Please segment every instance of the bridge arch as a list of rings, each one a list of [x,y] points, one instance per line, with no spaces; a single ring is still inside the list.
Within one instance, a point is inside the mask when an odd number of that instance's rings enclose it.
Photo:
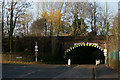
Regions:
[[[75,49],[76,48],[84,46],[90,46],[96,48],[97,48],[103,52],[105,51],[99,46],[92,44],[81,44],[79,45],[78,45],[67,50],[66,52],[69,53],[70,51]]]
[[[105,60],[104,53],[104,49],[97,45],[91,44],[80,44],[67,50],[65,55],[66,55],[67,58],[71,58],[72,59],[72,63],[75,64],[95,64],[95,60],[96,60],[100,59],[102,64],[103,62],[104,64],[104,58]]]

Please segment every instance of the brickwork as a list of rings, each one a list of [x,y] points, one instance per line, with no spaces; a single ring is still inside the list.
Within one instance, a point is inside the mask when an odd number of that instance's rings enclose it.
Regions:
[[[22,53],[21,55],[25,56],[24,55],[24,54],[32,56],[34,56],[34,52],[35,54],[34,49],[35,43],[37,40],[38,44],[38,54],[40,57],[40,58],[42,57],[49,61],[51,60],[52,61],[51,59],[55,59],[57,62],[57,60],[62,62],[65,51],[71,47],[75,46],[74,45],[74,43],[81,43],[83,42],[96,43],[101,47],[104,49],[105,45],[105,36],[96,36],[92,37],[88,36],[56,36],[58,37],[54,36],[52,37],[31,37],[15,38],[13,40],[12,51],[17,54]],[[3,50],[4,53],[9,52],[9,39],[5,39],[4,41],[3,39],[3,46],[2,44]]]

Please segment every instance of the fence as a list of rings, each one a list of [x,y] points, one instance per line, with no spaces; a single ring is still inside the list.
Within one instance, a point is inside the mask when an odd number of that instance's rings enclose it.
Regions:
[[[109,67],[110,67],[118,71],[120,71],[120,67],[119,69],[120,65],[120,59],[119,58],[120,54],[119,56],[119,51],[114,51],[116,52],[112,52],[108,54]]]

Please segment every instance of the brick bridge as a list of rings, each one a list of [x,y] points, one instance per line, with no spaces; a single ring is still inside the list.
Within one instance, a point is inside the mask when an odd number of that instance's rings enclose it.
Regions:
[[[82,43],[83,42],[88,43],[86,42],[90,43],[94,43],[98,44],[98,46],[104,49],[105,47],[105,43],[106,37],[104,36],[92,36],[94,37],[90,36],[59,36],[57,37],[52,37],[51,39],[52,43],[51,47],[52,45],[52,49],[56,49],[59,42],[59,44],[62,44],[62,49],[64,49],[64,51],[65,51],[70,48],[74,46],[75,43]],[[56,50],[53,50],[53,54],[54,52]]]
[[[56,54],[56,53],[63,54],[61,56],[64,56],[64,54],[67,54],[65,52],[68,51],[68,49],[72,48],[75,44],[83,43],[84,42],[84,43],[94,43],[94,44],[97,44],[97,46],[101,47],[103,51],[104,48],[105,48],[105,40],[106,40],[106,37],[105,36],[94,36],[93,38],[92,36],[65,36],[64,38],[62,35],[61,37],[58,36],[58,37],[52,37],[52,45],[51,46],[52,46],[52,54]],[[69,58],[73,58],[75,61],[72,61],[77,64],[77,61],[83,61],[80,64],[83,64],[84,63],[88,64],[88,61],[90,61],[91,60],[91,58],[90,59],[88,59],[89,57],[87,58],[87,56],[90,56],[93,55],[93,57],[96,56],[96,59],[98,58],[99,59],[98,57],[101,56],[104,62],[104,59],[105,59],[103,52],[98,50],[97,48],[96,49],[93,49],[93,48],[88,48],[88,47],[81,48],[80,46],[79,48],[70,52],[73,53],[74,55],[71,54],[71,55],[69,54]],[[58,50],[58,44],[62,44],[61,47],[59,48],[60,50]],[[90,64],[95,63],[95,59],[93,61],[90,62]],[[81,60],[80,59],[75,60],[76,57],[78,58],[81,58]],[[96,54],[99,53],[99,55],[94,55]],[[77,57],[77,56],[82,56],[82,57]],[[68,55],[67,55],[67,58],[68,58]],[[72,55],[72,57],[70,57]],[[76,57],[74,55],[76,55]],[[73,56],[75,57],[73,58]],[[85,57],[86,59],[84,59]],[[85,62],[85,60],[87,61]],[[59,52],[56,52],[59,51]],[[83,51],[83,50],[85,50]],[[86,52],[86,51],[88,51]],[[85,55],[85,54],[87,54]],[[90,55],[90,54],[92,54]],[[102,54],[100,55],[100,54]],[[83,55],[82,55],[83,54]],[[102,55],[102,56],[101,55]],[[82,59],[83,58],[83,59]]]
[[[22,55],[24,56],[25,54],[27,57],[27,53],[32,53],[30,54],[34,55],[35,43],[37,40],[38,44],[38,49],[39,47],[38,51],[39,49],[38,53],[40,58],[41,58],[41,56],[45,58],[48,62],[49,61],[52,59],[56,59],[51,61],[57,61],[57,59],[59,64],[59,60],[62,64],[62,60],[64,63],[63,59],[64,60],[65,51],[70,48],[74,46],[75,43],[80,43],[84,42],[93,43],[99,44],[97,45],[103,49],[105,48],[105,36],[56,36],[58,37],[54,36],[52,37],[27,37],[19,38],[15,38],[13,42],[13,48],[12,48],[13,50],[11,51],[15,52],[19,53],[17,52],[26,53]],[[5,51],[9,52],[9,41],[7,41],[8,39],[4,40],[3,41],[3,46],[2,46],[4,51],[2,52],[7,52]],[[92,50],[92,48],[85,48],[84,50],[88,51]],[[79,50],[78,48],[78,52],[81,48],[82,51],[81,47]]]
[[[61,43],[62,43],[65,50],[69,49],[69,48],[74,46],[75,43],[82,43],[83,42],[88,43],[86,42],[90,43],[94,43],[99,44],[97,45],[104,49],[105,47],[105,43],[106,37],[104,36],[93,36],[95,37],[89,36],[91,37],[87,36],[68,36],[70,37],[67,36],[65,37],[55,37],[55,39],[53,39],[54,41],[57,40]]]

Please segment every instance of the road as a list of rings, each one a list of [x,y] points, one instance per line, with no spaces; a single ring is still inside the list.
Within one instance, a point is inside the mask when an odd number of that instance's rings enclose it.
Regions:
[[[96,66],[92,65],[75,65],[71,66],[61,65],[55,65],[39,64],[28,65],[20,64],[3,64],[2,71],[3,69],[2,74],[3,80],[8,79],[15,80],[16,78],[20,80],[20,79],[22,80],[26,79],[35,80],[35,79],[39,80],[43,79],[47,80],[46,79],[50,80],[50,79],[54,80],[52,79],[58,80],[56,79],[75,80],[104,80],[102,79],[107,80],[105,79],[110,80],[119,80],[118,77],[118,73],[113,70],[112,70],[108,68],[103,65]]]

